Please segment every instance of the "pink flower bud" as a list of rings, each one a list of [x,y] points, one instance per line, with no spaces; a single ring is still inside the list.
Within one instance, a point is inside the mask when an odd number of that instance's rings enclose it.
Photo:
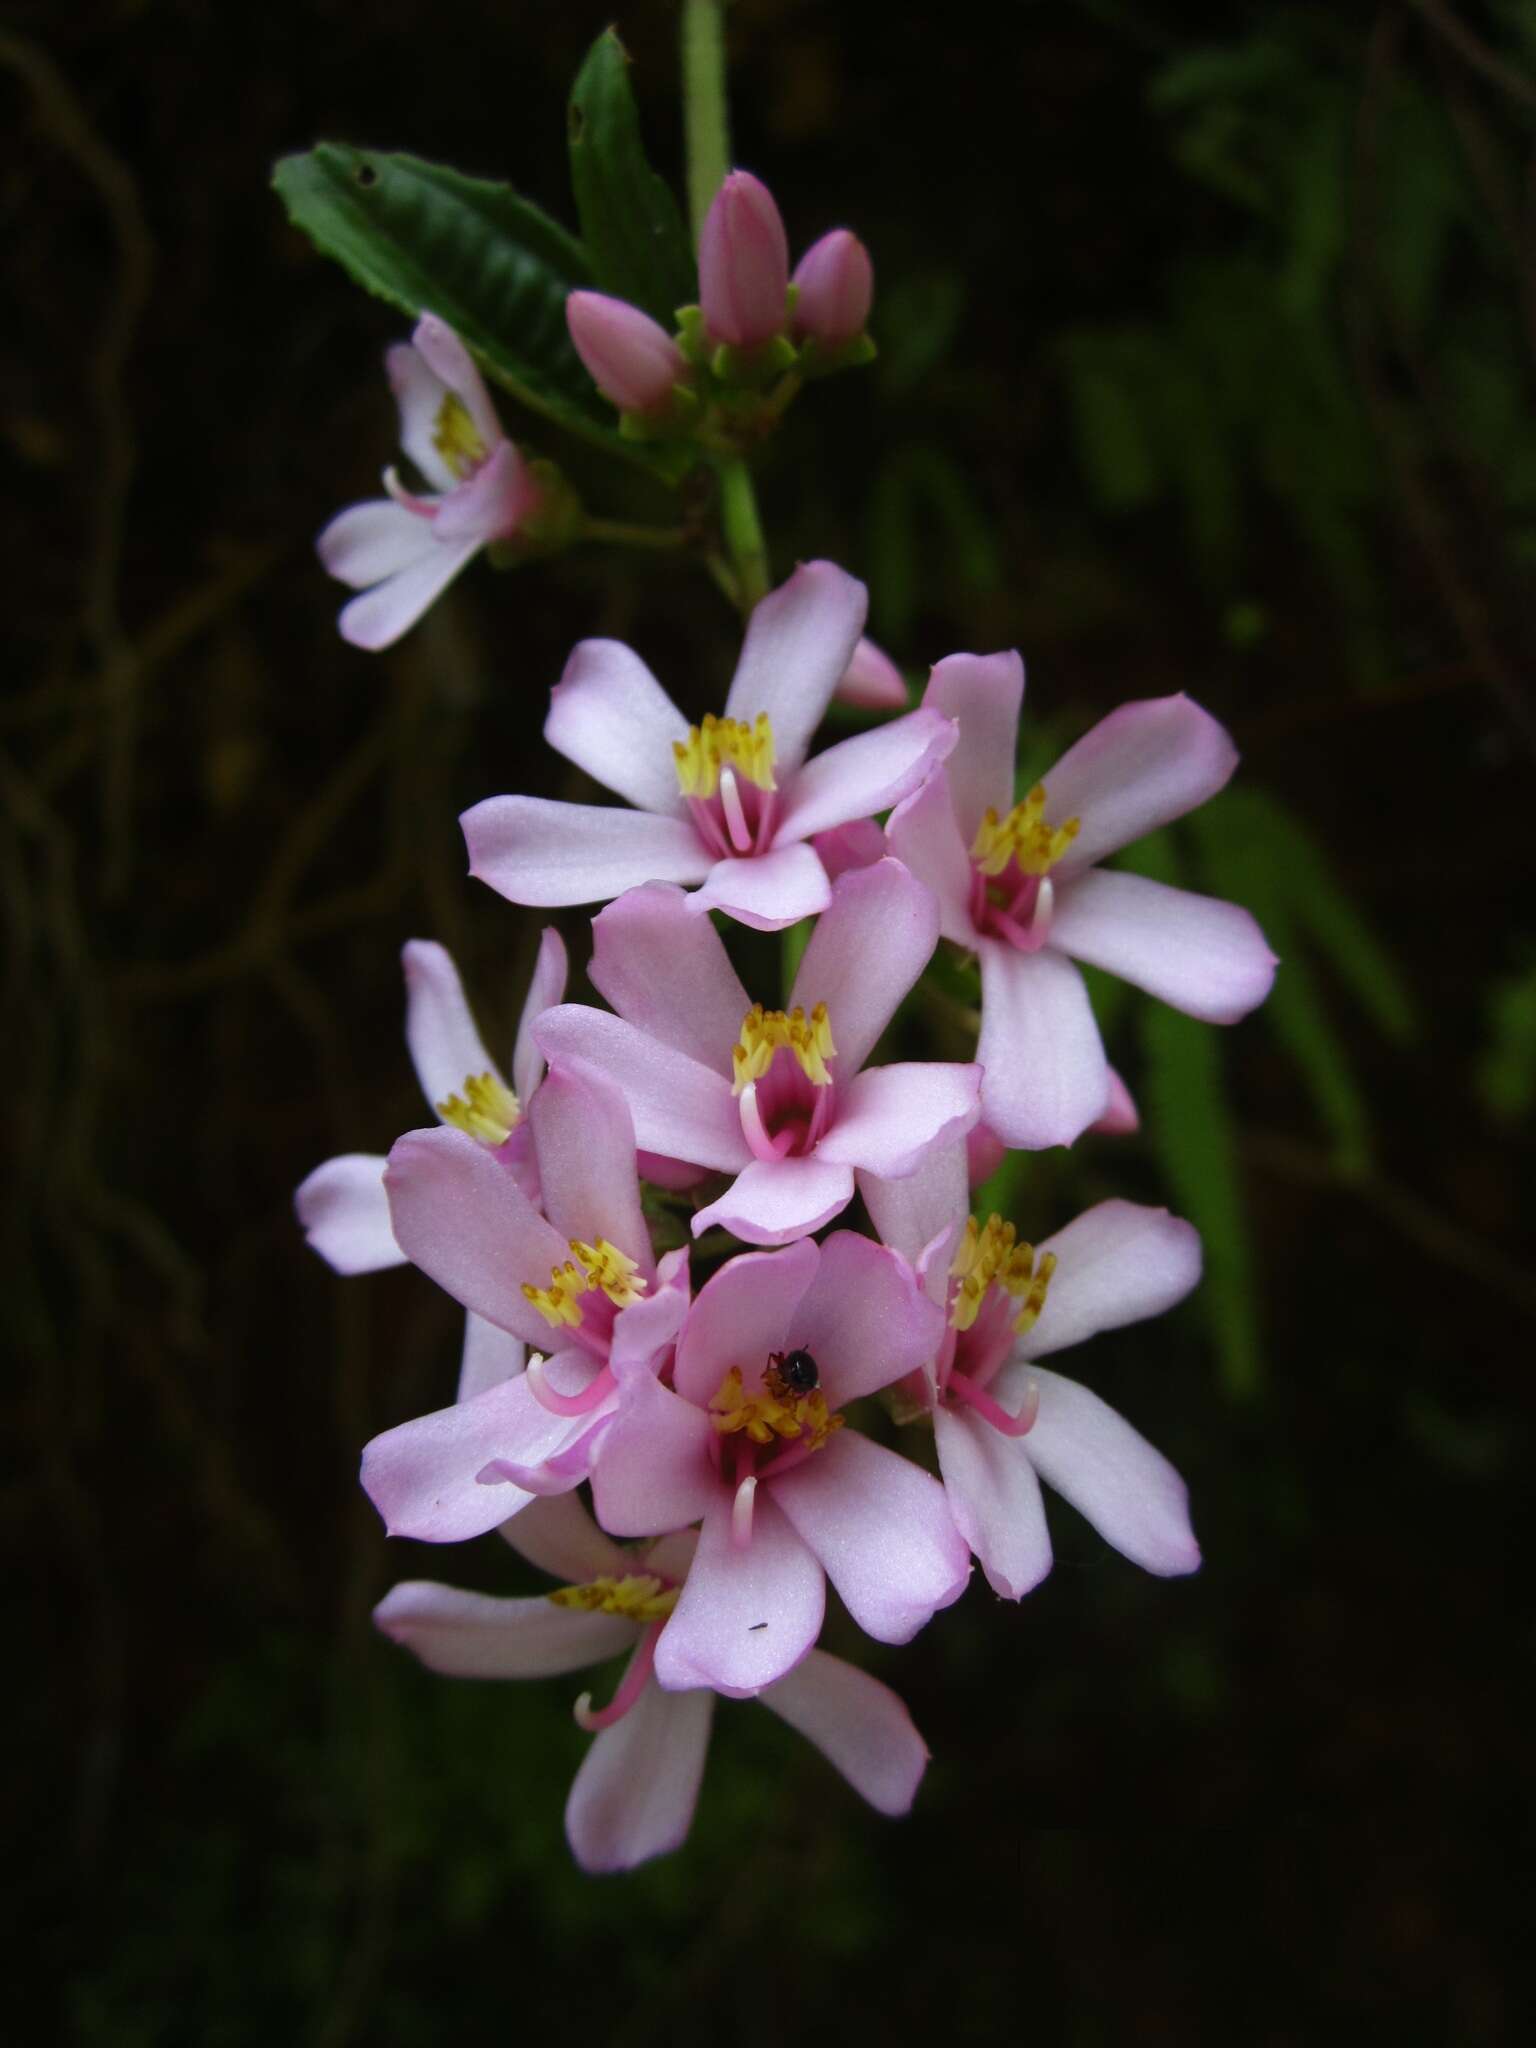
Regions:
[[[909,701],[906,685],[897,667],[877,645],[868,639],[861,637],[834,694],[838,701],[866,710],[907,710]]]
[[[700,237],[699,260],[701,303],[706,326],[713,341],[750,349],[777,336],[785,328],[788,279],[788,245],[783,221],[768,189],[750,173],[740,170],[729,173],[709,208]]]
[[[794,320],[796,336],[809,337],[829,347],[841,346],[861,335],[867,324],[873,297],[873,269],[870,255],[860,240],[846,229],[836,229],[819,239],[802,258],[793,275],[799,291]]]
[[[974,1189],[990,1178],[1002,1164],[1006,1154],[1006,1147],[1002,1139],[984,1122],[978,1122],[966,1136],[967,1179],[969,1187]]]
[[[620,300],[597,292],[575,291],[566,299],[566,316],[571,338],[579,356],[601,391],[620,410],[641,413],[660,412],[669,402],[674,385],[687,377],[687,365],[669,335],[644,312]]]

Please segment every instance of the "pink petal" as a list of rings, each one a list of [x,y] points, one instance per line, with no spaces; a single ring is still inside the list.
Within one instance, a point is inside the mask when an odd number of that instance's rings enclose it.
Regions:
[[[577,644],[552,695],[543,733],[549,744],[599,782],[642,810],[672,816],[682,807],[672,744],[687,741],[690,726],[647,666],[631,648],[614,640],[592,639]]]
[[[1049,947],[1029,956],[997,941],[984,941],[980,948],[983,1001],[978,1057],[983,1067],[982,1114],[1010,1147],[1029,1149],[1071,1144],[1104,1110],[1108,1092],[1108,1069],[1083,979],[1072,963]]]
[[[384,1184],[385,1159],[377,1155],[347,1154],[322,1163],[299,1185],[294,1198],[298,1219],[312,1248],[339,1274],[349,1275],[382,1270],[407,1262],[395,1239]]]
[[[1048,820],[1057,825],[1073,815],[1081,819],[1080,831],[1056,872],[1063,878],[1091,865],[1110,853],[1205,802],[1227,783],[1239,756],[1225,728],[1182,694],[1123,705],[1103,719],[1069,750],[1044,778]]]
[[[691,1226],[695,1237],[717,1224],[750,1245],[779,1246],[820,1229],[841,1211],[853,1197],[854,1183],[852,1168],[811,1155],[774,1161],[752,1160],[738,1175],[732,1186],[712,1204],[696,1212]]]
[[[944,1330],[944,1315],[922,1292],[911,1268],[900,1256],[859,1233],[839,1230],[824,1241],[815,1277],[789,1318],[786,1333],[790,1346],[808,1349],[817,1362],[829,1406],[836,1409],[893,1382],[926,1364],[938,1349]]]
[[[918,710],[867,732],[854,735],[808,760],[786,786],[783,813],[774,838],[777,846],[809,838],[812,834],[889,809],[913,792],[952,751],[959,731],[954,722],[928,710]]]
[[[520,1374],[525,1365],[525,1347],[521,1341],[495,1325],[473,1314],[467,1316],[456,1401],[464,1403]]]
[[[542,1596],[509,1600],[421,1580],[399,1583],[374,1610],[374,1624],[393,1641],[414,1652],[428,1668],[451,1677],[486,1679],[538,1678],[565,1674],[609,1659],[634,1643],[636,1625],[614,1615],[558,1608]]]
[[[874,641],[861,637],[835,693],[837,701],[862,709],[874,711],[906,711],[909,701],[907,686],[900,669]]]
[[[989,1179],[1002,1165],[1008,1149],[1002,1139],[983,1123],[978,1123],[966,1136],[966,1174],[971,1187],[977,1187]],[[1100,1130],[1108,1129],[1108,1113],[1091,1129]],[[1111,1068],[1111,1085],[1112,1091],[1116,1078]]]
[[[979,1118],[982,1071],[978,1065],[914,1062],[869,1069],[858,1074],[845,1092],[840,1090],[836,1121],[818,1146],[818,1157],[896,1179],[914,1169],[933,1148],[960,1139]]]
[[[803,563],[785,583],[761,601],[753,611],[725,708],[727,716],[751,723],[762,712],[768,713],[776,747],[777,778],[782,785],[801,762],[847,667],[862,630],[867,606],[866,587],[828,561]]]
[[[519,1021],[512,1062],[513,1084],[525,1113],[545,1068],[544,1059],[532,1035],[532,1028],[545,1011],[562,1002],[569,970],[565,944],[555,927],[546,927],[542,933],[535,965]]]
[[[471,539],[452,546],[433,541],[430,551],[347,604],[337,618],[342,638],[365,651],[382,651],[401,637],[421,616],[478,551],[481,542]]]
[[[858,1178],[859,1190],[880,1238],[915,1266],[923,1253],[943,1233],[956,1237],[967,1219],[969,1200],[966,1145],[957,1143],[935,1147],[910,1175],[896,1180],[861,1173]],[[938,1284],[927,1289],[935,1300],[943,1302],[946,1292],[942,1267],[936,1260],[930,1268]]]
[[[1233,1023],[1257,1006],[1269,993],[1277,963],[1252,915],[1238,906],[1127,873],[1090,870],[1057,891],[1051,947],[1113,973],[1182,1010],[1208,1022]]]
[[[962,1536],[981,1564],[989,1585],[1001,1598],[1019,1600],[1048,1575],[1053,1560],[1039,1481],[1020,1440],[1008,1437],[974,1414],[940,1406],[934,1412],[935,1436],[941,1473],[951,1513]]]
[[[525,1374],[497,1385],[467,1402],[413,1420],[378,1435],[364,1448],[361,1481],[391,1534],[428,1542],[455,1542],[483,1534],[527,1504],[530,1495],[506,1483],[480,1483],[478,1474],[502,1456],[533,1466],[558,1449],[573,1432],[572,1423],[541,1408],[528,1391]]]
[[[861,1796],[879,1812],[896,1818],[909,1811],[930,1755],[902,1700],[872,1675],[814,1648],[793,1671],[759,1693],[760,1702],[813,1743]]]
[[[1043,1357],[1098,1334],[1166,1311],[1190,1292],[1200,1279],[1202,1260],[1200,1236],[1193,1226],[1161,1209],[1114,1199],[1097,1204],[1041,1243],[1040,1251],[1053,1253],[1057,1261],[1045,1306],[1036,1325],[1019,1341],[1016,1355],[1026,1358]]]
[[[1022,1364],[1006,1367],[995,1385],[1004,1407],[1015,1407],[1030,1379],[1039,1387],[1039,1413],[1033,1429],[1020,1441],[1040,1476],[1074,1506],[1114,1548],[1150,1572],[1166,1577],[1197,1570],[1202,1558],[1189,1521],[1187,1489],[1173,1466],[1117,1413],[1087,1389],[1040,1366]]]
[[[973,872],[967,844],[957,825],[947,763],[894,811],[885,829],[889,850],[938,897],[942,936],[971,950],[979,943],[969,907]]]
[[[385,353],[386,371],[400,411],[399,445],[434,491],[446,491],[454,487],[456,477],[437,447],[434,438],[446,387],[410,343],[396,343]]]
[[[610,1366],[620,1383],[635,1371],[656,1372],[663,1354],[676,1339],[689,1308],[690,1293],[687,1268],[687,1247],[667,1255],[660,1264],[655,1290],[616,1316],[610,1341]]]
[[[641,1211],[632,1120],[620,1089],[597,1071],[554,1066],[534,1096],[530,1117],[539,1164],[542,1205],[551,1225],[563,1237],[592,1243],[603,1237],[637,1262],[642,1277],[653,1278],[654,1267],[649,1234]]]
[[[690,910],[698,916],[716,908],[743,925],[762,931],[777,931],[823,911],[830,900],[830,883],[815,850],[806,844],[789,844],[759,855],[719,860],[711,869],[702,888],[687,899]]]
[[[703,1520],[694,1561],[676,1607],[658,1641],[655,1666],[658,1683],[672,1691],[705,1685],[732,1697],[750,1697],[791,1670],[815,1642],[824,1618],[825,1584],[822,1568],[780,1513],[771,1490],[759,1488],[750,1543],[743,1549],[733,1544],[731,1497],[719,1488]]]
[[[1130,1135],[1139,1130],[1141,1122],[1138,1108],[1122,1076],[1111,1066],[1109,1070],[1109,1096],[1104,1114],[1090,1128],[1098,1135]]]
[[[387,499],[368,501],[351,506],[335,516],[318,537],[315,548],[327,572],[355,589],[363,589],[393,576],[434,552],[436,545],[431,522]]]
[[[819,1452],[772,1484],[773,1499],[821,1564],[858,1625],[880,1641],[906,1642],[929,1620],[933,1612],[960,1598],[971,1571],[968,1547],[953,1524],[940,1483],[916,1465],[846,1428],[830,1438]]]
[[[623,1091],[633,1119],[638,1147],[717,1171],[738,1172],[750,1157],[730,1083],[720,1072],[701,1064],[620,1018],[579,1005],[566,1004],[547,1012],[535,1028],[535,1038],[551,1060],[569,1060],[589,1065],[613,1079]]]
[[[538,507],[541,494],[514,444],[502,439],[481,466],[440,499],[434,523],[435,536],[442,545],[469,542],[481,545],[513,536]]]
[[[712,923],[692,913],[689,900],[675,887],[657,882],[628,892],[593,919],[593,955],[588,977],[605,1000],[626,1022],[723,1076],[731,1075],[731,1055],[751,1002]]]
[[[1006,815],[1014,803],[1019,718],[1024,692],[1024,667],[1016,650],[985,656],[958,653],[934,665],[923,701],[925,705],[960,723],[960,740],[948,762],[949,783],[958,830],[968,847],[988,807]]]
[[[710,1692],[667,1693],[648,1682],[635,1705],[617,1723],[598,1732],[573,1782],[565,1811],[566,1833],[575,1859],[583,1870],[593,1874],[627,1870],[679,1847],[690,1830],[707,1754],[714,1703]]]
[[[461,816],[472,873],[514,903],[547,906],[606,901],[648,881],[700,882],[713,863],[690,822],[621,808],[571,804],[520,796],[486,798]]]
[[[778,1252],[737,1256],[720,1268],[701,1290],[690,1311],[679,1340],[673,1380],[679,1394],[699,1408],[705,1408],[729,1370],[736,1365],[748,1380],[765,1365],[770,1353],[793,1348],[799,1338],[788,1334],[797,1324],[800,1305],[817,1272],[821,1254],[814,1242],[806,1238]]]
[[[633,1554],[614,1543],[597,1526],[574,1491],[534,1499],[499,1531],[512,1549],[556,1580],[566,1584],[582,1583],[601,1576],[621,1576],[634,1569]]]
[[[839,1087],[845,1087],[867,1060],[884,1028],[931,958],[938,936],[938,911],[934,896],[897,861],[888,857],[867,868],[849,871],[836,882],[830,907],[817,922],[796,976],[790,1003],[810,1009],[818,1002],[826,1002],[837,1055],[836,1074]]]
[[[600,1524],[612,1535],[626,1537],[657,1535],[683,1527],[697,1520],[721,1498],[721,1484],[709,1455],[714,1429],[706,1412],[643,1374],[626,1380],[619,1409],[607,1431],[593,1477],[594,1508]]]
[[[551,1329],[521,1293],[523,1282],[547,1287],[551,1270],[570,1256],[567,1242],[536,1211],[492,1152],[462,1131],[444,1127],[405,1135],[391,1151],[385,1177],[395,1235],[405,1255],[469,1309],[535,1346],[547,1346]]]
[[[434,1108],[450,1095],[461,1093],[467,1077],[491,1073],[500,1078],[500,1068],[488,1053],[471,1014],[455,964],[445,948],[433,941],[411,940],[401,949],[407,996],[406,1039],[417,1077],[429,1104]]]
[[[492,449],[503,437],[499,419],[471,353],[452,327],[437,314],[423,313],[412,336],[412,344],[434,375],[461,400],[484,445]]]
[[[887,850],[884,831],[874,819],[855,821],[812,836],[811,843],[830,883],[849,869],[868,866],[882,858]]]

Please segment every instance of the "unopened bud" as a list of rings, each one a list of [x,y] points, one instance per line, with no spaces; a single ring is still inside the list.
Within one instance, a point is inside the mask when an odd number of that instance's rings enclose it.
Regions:
[[[669,405],[675,386],[688,377],[687,365],[670,336],[642,310],[610,296],[590,291],[575,291],[566,300],[567,325],[578,355],[603,394],[621,411],[645,414],[660,413]]]
[[[862,709],[878,711],[890,710],[905,711],[909,702],[906,684],[894,662],[871,640],[860,637],[848,666],[834,693],[838,701]]]
[[[787,324],[788,248],[784,223],[769,190],[750,173],[740,170],[729,173],[710,206],[701,231],[699,253],[700,301],[710,339],[739,348],[753,348],[778,336]]]
[[[868,321],[873,298],[873,266],[868,252],[860,240],[847,229],[836,229],[819,239],[802,258],[793,275],[798,292],[794,318],[795,333],[830,348],[843,346],[863,333]]]

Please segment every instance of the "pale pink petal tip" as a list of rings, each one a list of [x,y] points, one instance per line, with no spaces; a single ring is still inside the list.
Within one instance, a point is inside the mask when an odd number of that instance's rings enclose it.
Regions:
[[[577,290],[566,299],[566,319],[571,338],[582,361],[603,394],[620,410],[647,413],[662,411],[670,401],[674,386],[687,376],[687,366],[670,336],[642,311],[622,301],[600,293]]]
[[[813,339],[829,347],[840,347],[855,339],[866,328],[873,298],[873,266],[867,249],[849,230],[837,228],[816,242],[800,261],[793,276],[799,291],[794,321],[796,333]]]
[[[860,637],[851,660],[834,694],[839,701],[861,709],[904,711],[908,705],[907,687],[899,669],[889,656],[868,638]]]
[[[709,209],[701,232],[699,252],[700,296],[706,326],[713,341],[741,348],[753,348],[781,333],[785,325],[788,278],[788,248],[784,224],[770,192],[753,174],[738,170],[728,174]]]
[[[1089,1128],[1097,1135],[1132,1135],[1140,1129],[1140,1117],[1138,1108],[1124,1080],[1112,1066],[1109,1070],[1109,1093],[1107,1105],[1103,1115]]]
[[[966,1135],[966,1174],[968,1185],[972,1188],[978,1187],[997,1171],[1006,1156],[1007,1147],[1001,1137],[984,1122],[978,1122]]]

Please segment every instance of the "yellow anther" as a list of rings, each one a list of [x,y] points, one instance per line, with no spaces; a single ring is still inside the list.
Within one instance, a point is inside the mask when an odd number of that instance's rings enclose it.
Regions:
[[[733,1093],[739,1095],[747,1085],[765,1076],[777,1051],[783,1047],[792,1051],[803,1072],[817,1086],[827,1086],[832,1078],[825,1062],[835,1055],[826,1005],[818,1002],[808,1017],[799,1005],[789,1013],[765,1010],[761,1004],[754,1005],[744,1020],[737,1045],[733,1049]]]
[[[522,1117],[517,1097],[495,1074],[488,1073],[468,1076],[463,1085],[463,1096],[452,1095],[435,1106],[438,1114],[447,1123],[486,1143],[499,1145],[505,1142]]]
[[[971,856],[984,876],[1000,875],[1012,859],[1022,875],[1044,876],[1060,860],[1080,830],[1080,820],[1073,816],[1054,829],[1045,819],[1046,792],[1043,784],[1038,784],[1000,820],[995,809],[987,809],[971,849]]]
[[[485,461],[488,451],[466,407],[454,393],[447,392],[441,401],[432,432],[432,444],[454,476],[461,481],[472,475]]]
[[[673,743],[679,787],[685,797],[710,798],[717,792],[721,768],[727,765],[763,791],[774,790],[775,747],[768,714],[761,712],[753,723],[707,715],[700,726],[690,726],[687,740]]]
[[[583,1320],[581,1300],[588,1293],[602,1292],[618,1309],[629,1306],[643,1295],[646,1285],[634,1261],[606,1239],[599,1238],[593,1245],[571,1239],[572,1260],[552,1268],[549,1288],[538,1288],[526,1282],[521,1286],[524,1297],[551,1326],[579,1327]]]
[[[1039,1319],[1057,1261],[1053,1253],[1036,1254],[1029,1244],[1017,1241],[1015,1227],[994,1213],[983,1228],[971,1216],[948,1272],[959,1282],[950,1311],[950,1323],[958,1330],[967,1330],[973,1325],[989,1287],[995,1285],[1022,1304],[1012,1323],[1017,1334],[1024,1334]]]
[[[828,1412],[824,1394],[819,1389],[800,1396],[785,1384],[776,1369],[770,1366],[764,1376],[761,1392],[745,1396],[740,1369],[731,1367],[708,1405],[715,1430],[722,1435],[744,1432],[754,1442],[765,1447],[777,1438],[795,1439],[806,1433],[810,1450],[819,1449],[833,1431],[843,1426],[844,1416]]]
[[[607,1576],[558,1588],[545,1596],[554,1604],[563,1608],[605,1613],[640,1622],[650,1622],[669,1616],[677,1603],[679,1588],[666,1584],[654,1574],[640,1573],[622,1577]]]

